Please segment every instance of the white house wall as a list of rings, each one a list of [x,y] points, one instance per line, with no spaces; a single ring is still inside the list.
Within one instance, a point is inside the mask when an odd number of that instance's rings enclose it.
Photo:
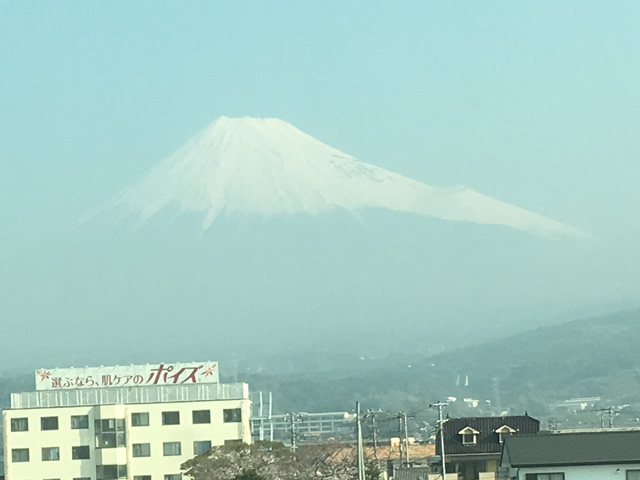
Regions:
[[[624,480],[626,477],[625,470],[640,470],[640,464],[620,464],[618,465],[605,465],[583,466],[561,467],[550,467],[528,468],[512,469],[512,476],[517,475],[517,480],[526,480],[526,473],[565,473],[565,480]]]

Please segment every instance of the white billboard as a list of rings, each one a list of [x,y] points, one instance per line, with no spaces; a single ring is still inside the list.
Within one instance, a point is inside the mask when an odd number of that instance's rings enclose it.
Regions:
[[[43,369],[36,370],[35,375],[36,390],[67,390],[92,388],[125,387],[164,385],[187,385],[207,383],[219,383],[218,362],[195,362],[193,363],[181,363],[91,367],[79,368],[65,368]]]

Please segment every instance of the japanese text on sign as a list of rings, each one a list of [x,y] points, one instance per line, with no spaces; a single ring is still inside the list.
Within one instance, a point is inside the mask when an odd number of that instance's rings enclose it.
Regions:
[[[97,367],[54,369],[40,369],[35,372],[36,390],[51,390],[120,387],[166,385],[181,385],[211,383],[218,383],[219,379],[217,362],[201,362],[188,364],[178,363],[168,364]]]

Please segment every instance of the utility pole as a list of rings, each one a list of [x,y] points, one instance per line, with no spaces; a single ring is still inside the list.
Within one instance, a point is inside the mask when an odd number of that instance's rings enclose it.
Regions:
[[[612,406],[608,406],[608,407],[600,409],[601,419],[601,428],[605,427],[604,418],[604,414],[606,411],[608,418],[608,428],[613,428],[614,409]]]
[[[372,438],[373,442],[374,458],[379,468],[379,459],[377,453],[377,448],[378,444],[377,439],[377,433],[376,414],[381,412],[379,411],[375,411],[369,410],[365,416],[365,418],[371,417]]]
[[[408,428],[407,413],[403,411],[404,431],[405,455],[405,461],[407,466],[409,466],[409,447]]]
[[[405,464],[409,464],[409,450],[408,427],[408,416],[406,412],[398,412],[393,418],[398,419],[398,429],[400,441],[398,445],[399,448],[400,458],[402,461],[404,459]]]
[[[377,439],[377,427],[375,418],[375,414],[373,414],[372,419],[372,425],[373,441],[374,453],[374,457],[379,468],[379,461],[377,453],[377,448],[378,444]]]
[[[364,461],[363,449],[362,428],[362,418],[360,409],[360,405],[359,401],[356,401],[356,411],[357,433],[357,460],[358,480],[365,480]]]
[[[259,440],[262,441],[264,440],[264,426],[263,405],[263,393],[261,390],[259,393],[259,416],[260,420],[259,427]]]
[[[400,440],[398,444],[400,458],[401,462],[404,455],[403,450],[402,432],[403,434],[403,424],[402,426],[403,417],[402,413],[398,413],[396,417],[398,421],[398,428],[399,436]]]
[[[613,423],[614,411],[612,406],[608,406],[605,410],[607,412],[608,416],[608,426],[609,428],[613,428]]]
[[[294,454],[295,454],[296,450],[296,435],[295,428],[296,430],[295,420],[295,416],[293,412],[291,412],[288,419],[289,421],[289,426],[291,438],[290,437],[291,443],[291,449]]]
[[[270,434],[269,439],[272,443],[274,440],[274,428],[272,414],[272,393],[270,390],[269,393],[268,415],[270,430]]]
[[[293,412],[288,414],[289,426],[291,437],[290,436],[291,442],[291,449],[295,456],[297,448],[297,421],[300,417],[300,415]]]
[[[443,424],[444,426],[443,411],[443,407],[448,405],[448,403],[439,402],[432,404],[431,403],[430,407],[437,407],[438,411],[438,428],[440,436],[441,463],[442,473],[442,480],[446,480],[446,469],[445,452],[444,431]]]
[[[609,428],[613,428],[613,420],[614,414],[613,409],[611,406],[608,408],[609,424]]]

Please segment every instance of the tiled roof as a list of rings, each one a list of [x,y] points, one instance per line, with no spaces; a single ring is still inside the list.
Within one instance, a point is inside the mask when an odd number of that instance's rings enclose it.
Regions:
[[[410,460],[423,459],[427,459],[435,454],[435,445],[431,444],[409,444],[409,452]],[[395,459],[400,459],[400,452],[398,447],[382,446],[377,446],[377,456],[380,460]],[[373,447],[368,446],[364,448],[364,454],[366,458],[374,458],[374,451]]]
[[[526,434],[536,434],[539,430],[539,421],[527,415],[519,416],[487,417],[450,418],[444,423],[445,439],[445,454],[474,454],[483,453],[499,455],[502,450],[502,445],[495,430],[505,425],[509,426],[516,431],[515,435]],[[479,432],[476,444],[463,444],[459,432],[467,427],[469,427]],[[436,455],[440,454],[439,438],[436,444]]]
[[[402,467],[404,468],[399,468],[394,471],[394,480],[428,480],[428,476],[430,471],[430,467]]]
[[[578,433],[563,433],[508,437],[505,442],[503,457],[503,462],[508,462],[512,467],[557,466],[632,463],[640,463],[640,430],[634,431],[609,431]]]

